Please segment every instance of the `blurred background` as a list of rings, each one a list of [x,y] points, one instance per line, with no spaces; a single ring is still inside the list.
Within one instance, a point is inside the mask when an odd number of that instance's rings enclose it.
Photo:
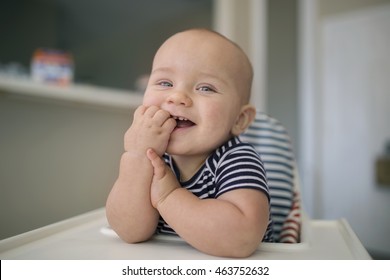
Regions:
[[[261,110],[280,120],[288,130],[294,147],[299,169],[304,208],[312,219],[333,219],[346,218],[364,245],[375,258],[390,258],[390,182],[380,179],[389,175],[389,170],[382,167],[389,161],[390,151],[390,0],[130,0],[2,0],[0,4],[0,239],[5,238],[104,206],[106,197],[117,175],[123,135],[130,124],[135,105],[107,106],[90,102],[43,96],[39,92],[41,88],[29,81],[31,59],[36,48],[56,49],[71,53],[74,61],[74,83],[63,92],[72,94],[73,86],[86,85],[91,91],[111,93],[113,99],[124,94],[136,104],[142,97],[140,81],[150,70],[154,53],[160,44],[173,33],[192,27],[203,27],[216,30],[237,42],[251,58],[255,71],[252,101]],[[41,87],[46,93],[51,88]]]

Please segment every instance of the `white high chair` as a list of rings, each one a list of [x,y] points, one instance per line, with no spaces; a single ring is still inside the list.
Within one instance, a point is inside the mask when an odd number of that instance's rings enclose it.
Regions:
[[[300,197],[300,189],[296,164],[290,139],[284,126],[277,120],[264,113],[257,111],[256,116],[254,121],[244,134],[240,135],[240,139],[244,142],[252,144],[260,155],[263,161],[267,176],[271,200],[271,213],[274,223],[275,241],[279,243],[296,243],[300,242],[300,235],[302,219]]]

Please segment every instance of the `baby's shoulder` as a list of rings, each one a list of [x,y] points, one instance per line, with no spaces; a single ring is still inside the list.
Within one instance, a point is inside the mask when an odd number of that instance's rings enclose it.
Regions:
[[[251,160],[255,159],[257,161],[261,162],[260,156],[256,150],[251,144],[243,142],[237,137],[230,140],[216,150],[211,157],[207,160],[214,163],[214,165],[218,165],[222,162],[229,161],[234,161],[239,160],[244,161],[249,159]]]

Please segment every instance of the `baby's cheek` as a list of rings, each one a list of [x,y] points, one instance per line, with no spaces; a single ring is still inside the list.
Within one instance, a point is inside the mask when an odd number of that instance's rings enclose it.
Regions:
[[[162,102],[161,98],[157,97],[157,96],[145,93],[143,100],[143,105],[147,107],[154,106],[161,107]]]

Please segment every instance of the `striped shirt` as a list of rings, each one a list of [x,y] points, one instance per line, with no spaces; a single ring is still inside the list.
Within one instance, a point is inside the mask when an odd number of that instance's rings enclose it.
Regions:
[[[264,167],[259,155],[253,147],[249,144],[241,142],[238,137],[234,137],[220,147],[208,157],[203,165],[190,180],[184,182],[180,182],[181,185],[201,199],[216,198],[227,192],[238,189],[254,189],[263,192],[270,201],[269,191]],[[176,234],[174,230],[160,217],[156,233]],[[178,179],[180,181],[180,172],[169,154],[163,156],[167,165],[171,168]],[[270,215],[267,229],[262,242],[273,242],[272,220]]]

